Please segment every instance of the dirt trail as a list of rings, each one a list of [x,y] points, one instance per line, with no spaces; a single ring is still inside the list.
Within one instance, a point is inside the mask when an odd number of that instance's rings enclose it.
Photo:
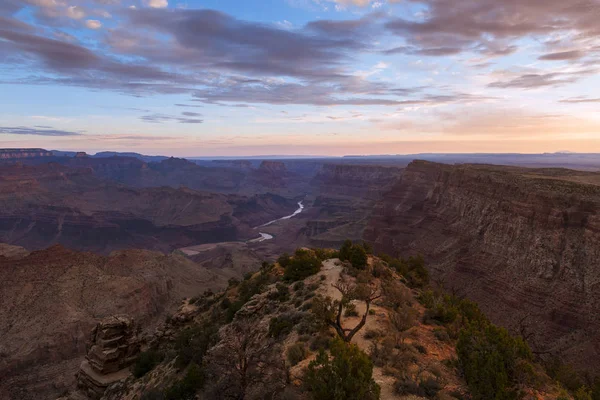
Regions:
[[[368,316],[365,326],[353,337],[352,342],[358,345],[362,350],[368,354],[372,345],[372,341],[364,337],[366,332],[375,330],[380,331],[384,331],[388,329],[388,317],[386,311],[382,308],[372,304],[371,309],[375,313]],[[341,300],[341,293],[332,286],[341,279],[341,274],[343,267],[338,259],[332,259],[324,262],[320,274],[326,277],[319,288],[317,292],[326,297],[328,296],[335,300]],[[374,367],[373,374],[374,379],[381,386],[381,400],[402,398],[394,394],[394,378],[383,374],[382,369],[378,367]],[[366,304],[361,301],[354,301],[359,317],[342,317],[342,323],[344,327],[353,327],[357,325],[362,317],[366,310]]]

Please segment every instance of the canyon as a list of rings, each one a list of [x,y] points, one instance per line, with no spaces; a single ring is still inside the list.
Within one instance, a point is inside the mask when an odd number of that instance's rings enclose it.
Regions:
[[[526,338],[535,352],[543,357],[555,355],[580,369],[595,372],[600,368],[600,315],[600,266],[600,172],[474,164],[444,164],[417,160],[407,164],[361,160],[250,160],[213,162],[107,153],[107,157],[22,151],[0,161],[0,327],[0,376],[0,397],[11,399],[53,399],[74,385],[76,373],[86,353],[85,343],[90,331],[100,320],[125,313],[141,327],[141,340],[181,304],[181,300],[226,287],[229,280],[239,280],[285,252],[292,252],[299,247],[339,248],[345,239],[372,244],[376,252],[401,257],[422,254],[433,281],[459,296],[475,300],[493,321]]]
[[[446,165],[415,160],[404,170],[402,177],[375,207],[364,237],[379,251],[402,256],[423,254],[433,277],[458,293],[476,301],[494,321],[528,336],[534,351],[559,355],[564,360],[583,369],[596,370],[600,367],[600,316],[597,311],[600,307],[600,186],[600,174],[562,169],[528,169],[480,165]]]

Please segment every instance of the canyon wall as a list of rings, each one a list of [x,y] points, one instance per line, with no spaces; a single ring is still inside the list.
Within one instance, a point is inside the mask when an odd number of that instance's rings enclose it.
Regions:
[[[445,286],[476,301],[493,320],[516,332],[537,333],[528,339],[535,351],[560,354],[564,360],[582,368],[596,370],[600,367],[600,188],[600,175],[559,169],[540,170],[476,165],[460,165],[454,166],[416,161],[408,165],[401,178],[376,206],[364,236],[377,250],[397,255],[424,254],[432,271],[432,278],[444,282]]]

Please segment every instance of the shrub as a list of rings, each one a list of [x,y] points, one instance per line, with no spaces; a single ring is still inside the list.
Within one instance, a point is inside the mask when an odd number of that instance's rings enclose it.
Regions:
[[[350,240],[346,240],[343,244],[340,250],[339,255],[340,260],[345,261],[349,261],[353,267],[360,270],[364,270],[367,265],[367,253],[362,245],[354,244]]]
[[[338,338],[331,344],[331,358],[321,349],[316,359],[309,364],[304,379],[307,388],[311,393],[314,400],[375,400],[380,398],[380,388],[372,377],[373,365],[368,356],[355,345],[347,343]]]
[[[417,351],[421,354],[427,354],[428,352],[426,348],[423,345],[419,344],[415,344],[414,346]]]
[[[497,327],[490,323],[469,323],[460,333],[457,348],[459,364],[474,399],[486,399],[503,400],[514,399],[517,394],[516,386],[518,383],[519,367],[522,362],[528,362],[532,357],[530,349],[522,339],[511,337],[505,329]]]
[[[442,342],[446,342],[450,340],[450,337],[446,329],[442,328],[443,329],[435,329],[433,333],[437,340],[441,341]]]
[[[303,343],[296,343],[288,348],[287,353],[287,358],[290,364],[294,366],[306,358],[308,354],[306,347]]]
[[[282,268],[286,268],[289,264],[291,260],[290,254],[284,253],[277,259],[277,261]]]
[[[164,355],[163,354],[153,350],[149,350],[139,354],[138,358],[135,363],[133,369],[133,374],[136,378],[140,378],[150,371],[164,359]]]
[[[281,302],[285,302],[289,300],[290,295],[288,286],[277,282],[276,287],[276,291],[274,292],[269,293],[268,298],[271,300],[275,300]]]
[[[204,384],[205,380],[204,371],[196,363],[191,363],[184,378],[165,390],[165,400],[190,400],[195,399],[195,395],[198,389],[200,389]]]
[[[293,289],[296,293],[297,292],[303,289],[305,285],[303,281],[298,281],[293,285]]]
[[[315,337],[314,337],[310,345],[310,350],[315,351],[325,350],[329,349],[332,339],[330,336],[324,335],[320,335]]]
[[[419,387],[421,391],[426,397],[431,398],[435,397],[442,388],[441,383],[437,380],[431,377],[424,379],[419,382]]]
[[[312,253],[309,251],[300,249],[295,252],[294,257],[285,268],[284,275],[284,280],[289,281],[299,281],[304,279],[319,272],[321,267],[321,261]]]
[[[296,324],[298,324],[305,314],[303,313],[293,313],[289,313],[283,314],[277,317],[273,317],[270,321],[268,335],[269,337],[278,338],[285,335],[286,336],[290,333]]]
[[[204,324],[186,328],[176,337],[174,347],[177,353],[176,366],[182,368],[193,362],[201,366],[204,357],[209,348],[216,343],[218,335],[218,328],[215,324],[205,323]]]

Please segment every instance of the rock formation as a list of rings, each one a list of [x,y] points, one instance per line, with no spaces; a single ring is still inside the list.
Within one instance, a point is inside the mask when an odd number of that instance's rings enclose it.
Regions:
[[[398,182],[377,205],[365,233],[365,238],[374,244],[377,250],[396,255],[423,254],[435,277],[458,292],[477,301],[493,320],[513,330],[529,336],[534,350],[559,354],[563,360],[590,369],[600,367],[600,266],[600,195],[600,174],[557,169],[540,170],[476,165],[445,165],[417,161],[409,165]]]
[[[53,153],[49,151],[42,149],[0,149],[0,160],[14,160],[31,158],[44,157],[52,157]]]
[[[108,257],[68,250],[59,245],[48,249],[34,252],[22,258],[0,257],[0,329],[2,336],[0,343],[0,399],[17,400],[55,399],[65,388],[71,387],[82,357],[86,354],[86,344],[90,330],[102,319],[116,314],[127,314],[145,329],[152,329],[180,304],[182,298],[195,296],[209,289],[216,290],[227,285],[229,275],[223,276],[219,270],[210,271],[182,256],[139,250],[116,251]]]
[[[77,388],[90,399],[100,399],[108,386],[125,379],[130,375],[130,367],[135,361],[140,350],[140,345],[134,320],[126,316],[113,316],[102,320],[92,329],[86,358],[81,364],[77,377]]]

